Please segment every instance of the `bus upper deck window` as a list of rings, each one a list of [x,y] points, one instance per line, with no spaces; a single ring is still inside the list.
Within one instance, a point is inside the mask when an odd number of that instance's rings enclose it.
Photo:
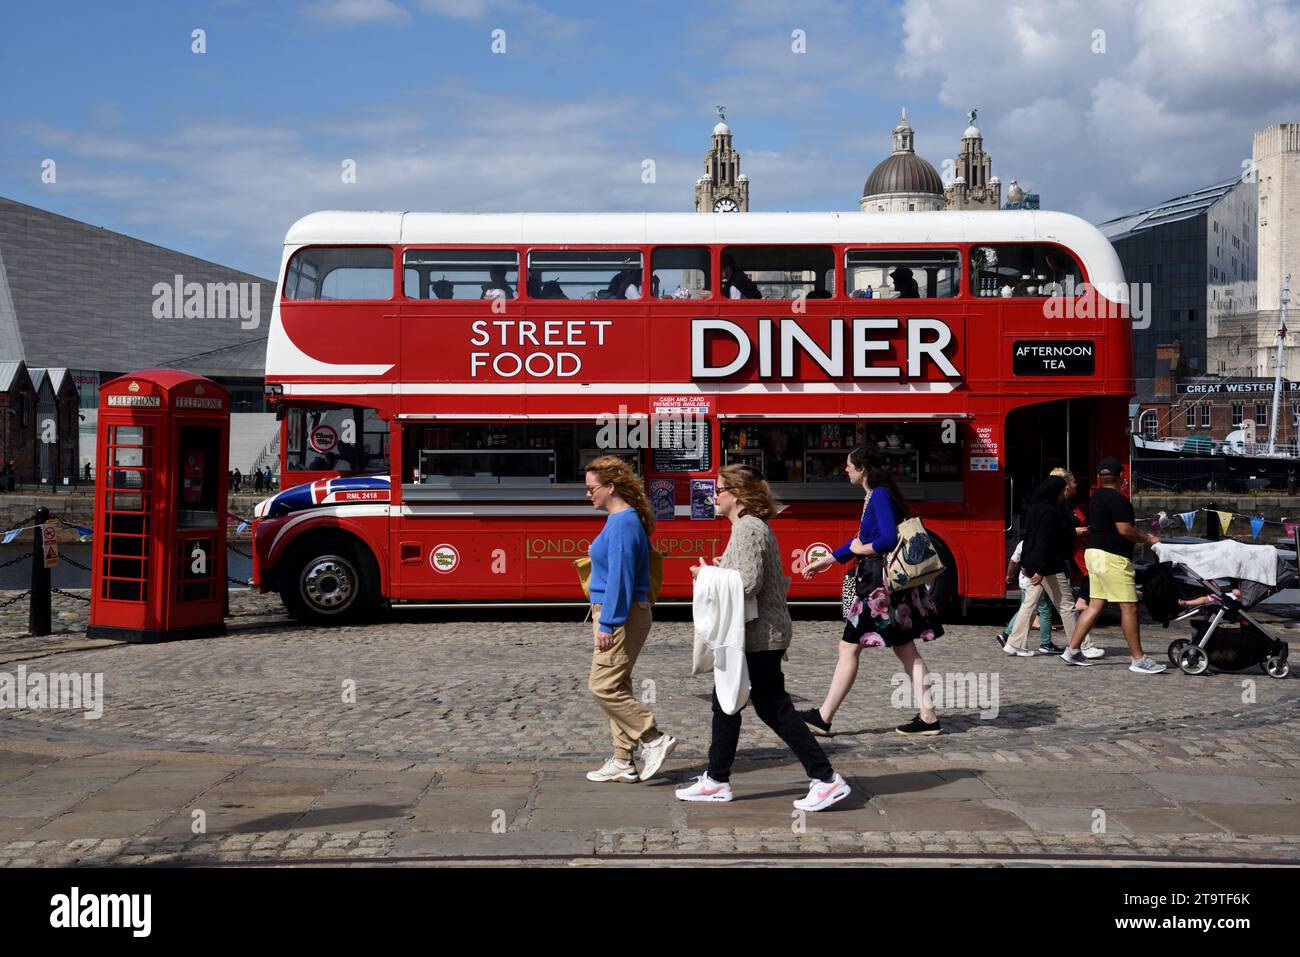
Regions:
[[[492,249],[408,249],[404,254],[404,293],[407,298],[448,300],[518,298],[519,253],[514,250]]]
[[[294,254],[286,271],[283,299],[301,301],[348,300],[387,300],[393,297],[393,253],[389,247],[307,247]]]
[[[960,285],[960,254],[954,250],[914,249],[873,249],[869,250],[849,250],[846,254],[846,287],[851,298],[891,299],[896,298],[946,298],[956,296]]]
[[[708,299],[712,297],[712,283],[710,279],[710,250],[706,247],[660,247],[653,251],[651,261],[652,284],[651,293],[653,298],[664,299]]]
[[[643,258],[640,250],[609,250],[540,249],[529,252],[528,295],[532,299],[607,300],[636,300],[642,298],[643,277]]]
[[[830,246],[733,246],[724,248],[722,255],[721,296],[728,299],[771,299],[782,300],[831,298],[835,293],[834,256]]]
[[[974,247],[971,252],[972,291],[976,296],[1012,298],[1071,295],[1082,282],[1082,273],[1076,260],[1069,252],[1059,246],[1039,243],[1035,244],[1007,244]]]

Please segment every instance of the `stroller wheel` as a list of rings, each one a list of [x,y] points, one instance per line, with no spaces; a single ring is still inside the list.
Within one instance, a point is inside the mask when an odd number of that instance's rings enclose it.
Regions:
[[[1183,672],[1190,675],[1198,675],[1205,672],[1208,666],[1208,657],[1200,647],[1194,644],[1188,644],[1181,652],[1179,656],[1178,665]]]
[[[1275,678],[1285,678],[1289,673],[1289,664],[1287,660],[1281,656],[1274,655],[1267,658],[1264,663],[1265,669],[1269,675]]]
[[[1182,651],[1189,643],[1188,639],[1181,638],[1174,641],[1169,645],[1167,653],[1171,666],[1175,667],[1179,667],[1179,657]]]

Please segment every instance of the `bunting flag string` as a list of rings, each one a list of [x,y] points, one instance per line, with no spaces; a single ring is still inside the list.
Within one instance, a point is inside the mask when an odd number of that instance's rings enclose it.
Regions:
[[[1257,540],[1265,526],[1276,526],[1284,530],[1285,537],[1294,538],[1300,522],[1290,520],[1285,516],[1279,520],[1224,510],[1213,509],[1203,506],[1193,510],[1176,514],[1186,527],[1188,533],[1195,534],[1195,523],[1201,512],[1211,513],[1218,518],[1221,534],[1226,535],[1233,521],[1237,519],[1244,519],[1249,522],[1253,539]],[[1161,512],[1154,516],[1146,516],[1136,520],[1153,527],[1168,528],[1171,520],[1166,513]]]

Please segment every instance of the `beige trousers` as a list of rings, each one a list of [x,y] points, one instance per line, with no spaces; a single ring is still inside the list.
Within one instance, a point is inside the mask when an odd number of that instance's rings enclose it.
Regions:
[[[1023,590],[1021,609],[1017,612],[1016,623],[1007,641],[1019,650],[1033,650],[1028,637],[1031,623],[1044,590],[1052,600],[1060,615],[1068,639],[1073,639],[1076,623],[1073,592],[1066,574],[1062,572],[1054,575],[1043,576],[1038,585],[1032,585]]]
[[[605,651],[594,651],[588,689],[609,716],[615,758],[630,762],[637,742],[646,737],[657,738],[654,715],[635,698],[632,671],[652,625],[652,613],[648,602],[634,602],[625,625],[614,630],[612,647]],[[601,604],[592,604],[593,639],[600,630]]]

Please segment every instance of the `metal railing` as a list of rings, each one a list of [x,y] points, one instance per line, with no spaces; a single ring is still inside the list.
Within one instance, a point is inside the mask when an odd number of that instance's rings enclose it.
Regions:
[[[273,436],[265,445],[256,458],[253,466],[255,470],[264,470],[269,464],[271,468],[273,477],[279,477],[279,463],[280,430],[278,426]]]

